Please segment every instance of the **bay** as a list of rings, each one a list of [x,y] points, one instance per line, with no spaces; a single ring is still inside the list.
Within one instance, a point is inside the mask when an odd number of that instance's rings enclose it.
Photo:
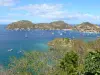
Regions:
[[[65,38],[76,39],[80,39],[86,41],[91,41],[97,39],[100,35],[100,33],[96,34],[97,33],[82,33],[77,31],[73,31],[57,30],[39,30],[23,31],[10,31],[5,29],[6,27],[6,25],[0,25],[0,65],[7,65],[9,62],[9,58],[13,56],[18,57],[18,58],[22,56],[23,55],[23,51],[34,51],[32,50],[41,51],[48,51],[49,45],[48,47],[48,42],[56,38]]]

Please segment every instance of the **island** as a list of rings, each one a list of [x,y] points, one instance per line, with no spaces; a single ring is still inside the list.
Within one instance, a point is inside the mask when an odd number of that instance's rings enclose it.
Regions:
[[[14,22],[10,24],[5,28],[8,30],[28,30],[35,29],[48,30],[55,30],[68,29],[72,29],[73,27],[63,21],[56,21],[49,23],[36,23],[38,24],[33,23],[30,21],[25,20],[21,20],[21,21]]]
[[[36,26],[30,21],[26,20],[22,20],[20,21],[14,22],[10,24],[5,28],[8,30],[29,30],[34,28]]]
[[[79,24],[74,27],[77,31],[84,32],[95,33],[99,33],[100,31],[100,26],[98,26],[98,25],[87,22],[82,22],[84,23]]]
[[[80,24],[78,24],[74,26],[70,25],[71,24],[66,23],[63,21],[56,21],[49,23],[32,23],[31,21],[25,20],[19,20],[21,21],[14,22],[10,24],[5,28],[8,30],[17,30],[15,31],[20,30],[32,30],[36,29],[45,30],[73,30],[81,32],[95,33],[99,33],[100,31],[100,26],[96,25],[98,24],[93,24],[89,22],[84,22]]]

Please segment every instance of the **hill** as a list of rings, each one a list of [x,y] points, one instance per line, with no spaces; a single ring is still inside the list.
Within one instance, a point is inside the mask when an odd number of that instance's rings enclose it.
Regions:
[[[6,27],[6,29],[10,30],[14,30],[12,29],[17,30],[22,29],[20,30],[27,29],[32,29],[36,26],[30,21],[26,20],[22,20],[20,21],[14,22],[10,24]]]
[[[66,29],[71,28],[71,26],[63,21],[53,21],[55,22],[51,22],[50,25],[55,29],[59,28],[60,29]]]
[[[8,30],[17,30],[22,29],[20,30],[25,29],[25,30],[28,29],[45,29],[43,30],[47,29],[49,30],[60,29],[70,29],[73,27],[63,21],[56,21],[49,23],[40,23],[34,24],[31,22],[26,20],[22,20],[20,21],[14,22],[10,24],[5,28]]]
[[[84,22],[80,24],[75,26],[75,29],[81,32],[100,32],[100,27],[98,25],[87,22]]]

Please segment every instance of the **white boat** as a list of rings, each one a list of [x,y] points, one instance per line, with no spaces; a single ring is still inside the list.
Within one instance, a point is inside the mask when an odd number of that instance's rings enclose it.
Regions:
[[[16,53],[22,53],[21,44],[20,45],[20,49],[18,50],[21,50]]]
[[[14,49],[9,49],[8,52],[10,52]]]
[[[65,31],[71,31],[73,29],[62,29]]]
[[[20,54],[22,51],[19,51]]]
[[[54,32],[52,32],[52,35],[54,35]]]
[[[100,36],[97,36],[97,38],[100,38]]]
[[[61,32],[60,35],[63,35]]]
[[[42,32],[42,34],[43,36],[44,32]]]
[[[26,39],[28,37],[26,33],[25,35]]]
[[[16,53],[22,53],[21,49],[19,52]]]
[[[72,38],[74,39],[76,37],[73,36]]]

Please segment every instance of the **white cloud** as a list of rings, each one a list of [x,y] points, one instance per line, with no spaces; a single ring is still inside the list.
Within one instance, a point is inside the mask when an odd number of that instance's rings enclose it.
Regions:
[[[35,17],[43,18],[44,19],[57,20],[57,19],[60,20],[80,20],[78,19],[83,20],[88,20],[86,19],[93,20],[100,20],[100,16],[93,15],[88,13],[76,13],[78,12],[73,13],[69,11],[67,11],[67,8],[65,9],[64,5],[60,4],[31,4],[27,5],[14,8],[12,8],[12,12],[13,11],[19,12],[17,11],[21,12],[19,11],[25,11],[26,13],[26,15],[24,15],[30,17],[31,16],[32,17],[33,15],[33,19]]]
[[[75,13],[77,14],[73,14],[69,15],[72,16],[70,18],[83,19],[83,20],[87,19],[96,20],[100,20],[100,16],[98,16],[86,13],[87,14]]]
[[[29,5],[17,7],[13,9],[21,10],[25,10],[32,11],[32,9],[36,10],[49,11],[60,10],[58,9],[62,8],[63,5],[61,4],[54,4],[56,5],[52,4],[29,4]]]
[[[23,12],[23,10],[27,12],[29,13],[27,14],[30,14],[32,16],[36,16],[46,18],[54,18],[62,16],[61,17],[63,16],[61,15],[65,12],[61,10],[63,6],[62,4],[54,4],[56,5],[50,4],[30,4],[26,6],[24,6],[13,8],[13,10],[22,10]]]
[[[27,16],[27,14],[15,13],[8,13],[7,16],[10,17],[16,17],[23,16]]]
[[[63,9],[63,5],[61,4],[29,4],[29,5],[17,7],[15,8],[13,8],[13,10],[17,10],[26,11],[29,15],[27,16],[31,15],[29,16],[36,16],[41,18],[52,19],[86,19],[86,18],[90,19],[99,20],[100,18],[100,16],[98,16],[87,14],[73,13],[71,13]]]
[[[19,0],[0,0],[0,6],[11,6],[15,5],[18,1]]]
[[[0,23],[9,23],[17,21],[18,20],[6,19],[0,19]]]

